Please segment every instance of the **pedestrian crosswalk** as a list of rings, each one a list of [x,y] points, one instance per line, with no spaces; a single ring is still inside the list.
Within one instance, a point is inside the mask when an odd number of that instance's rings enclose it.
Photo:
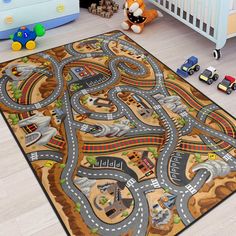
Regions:
[[[30,160],[33,161],[37,161],[38,159],[38,153],[36,152],[32,153],[31,152]]]
[[[185,111],[179,114],[183,117],[187,117],[188,115],[189,114]]]
[[[86,89],[82,89],[84,90],[81,90],[81,92],[83,95],[87,95],[88,93]]]
[[[228,153],[222,158],[226,161],[232,160],[232,156]]]
[[[162,77],[164,75],[161,73],[155,73],[155,76],[158,77]]]
[[[82,125],[81,130],[81,131],[85,131],[84,132],[88,130],[88,126],[89,125],[86,124]]]
[[[197,190],[191,185],[189,184],[185,186],[186,190],[187,188],[189,192],[193,194],[197,193]]]
[[[36,109],[38,109],[42,108],[42,107],[40,103],[36,103],[35,105]]]
[[[113,115],[111,114],[107,114],[107,116],[108,120],[112,120],[113,119]]]
[[[153,106],[154,110],[158,110],[162,108],[160,105],[157,105]]]
[[[129,187],[133,186],[134,183],[136,183],[136,180],[132,178],[131,179],[127,181],[126,186]]]
[[[160,185],[157,179],[153,179],[151,181],[153,186],[155,187],[153,188],[160,188]]]
[[[121,88],[120,87],[116,87],[116,91],[119,92],[121,92]]]

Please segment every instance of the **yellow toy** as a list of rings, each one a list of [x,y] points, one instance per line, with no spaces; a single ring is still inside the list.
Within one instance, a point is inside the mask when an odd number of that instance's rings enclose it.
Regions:
[[[151,22],[158,17],[163,17],[162,13],[154,9],[146,10],[146,6],[144,2],[144,0],[126,0],[125,5],[124,13],[126,18],[127,18],[121,25],[122,29],[127,30],[131,29],[134,33],[138,33],[137,34],[142,32],[144,28],[144,25]]]

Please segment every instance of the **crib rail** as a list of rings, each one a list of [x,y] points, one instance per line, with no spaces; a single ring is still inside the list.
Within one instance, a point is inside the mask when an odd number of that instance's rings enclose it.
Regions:
[[[198,32],[212,41],[216,43],[219,49],[223,47],[226,41],[227,37],[227,30],[228,18],[229,12],[230,0],[148,0],[157,6],[164,11],[168,13],[191,28]]]

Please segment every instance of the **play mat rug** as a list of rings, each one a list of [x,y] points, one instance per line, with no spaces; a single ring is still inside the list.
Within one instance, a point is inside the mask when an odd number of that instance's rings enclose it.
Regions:
[[[68,234],[72,235],[133,236],[176,235],[236,191],[236,120],[221,108],[155,58],[120,31],[114,31],[108,33],[4,63],[0,64],[0,107],[7,123],[32,169]]]

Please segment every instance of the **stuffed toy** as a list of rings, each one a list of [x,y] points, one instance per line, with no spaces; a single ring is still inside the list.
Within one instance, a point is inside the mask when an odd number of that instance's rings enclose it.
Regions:
[[[144,0],[126,0],[124,10],[124,12],[126,19],[121,25],[122,29],[127,30],[131,29],[134,33],[138,33],[137,34],[142,32],[144,28],[144,25],[151,22],[158,17],[163,17],[162,13],[158,11],[153,9],[149,10],[146,9],[146,4],[145,6]]]

